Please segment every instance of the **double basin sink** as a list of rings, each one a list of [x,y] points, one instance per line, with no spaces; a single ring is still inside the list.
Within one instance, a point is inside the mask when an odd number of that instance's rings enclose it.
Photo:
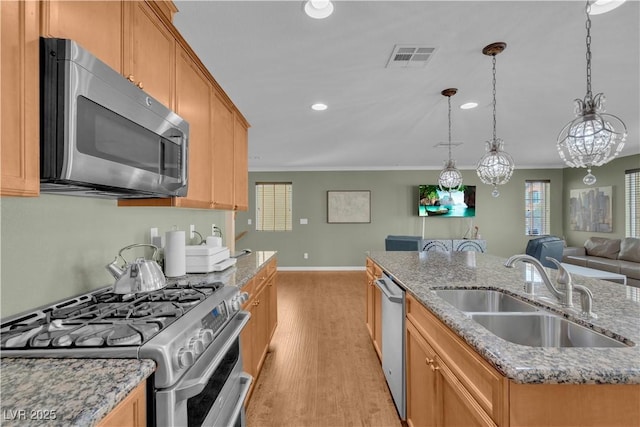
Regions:
[[[438,296],[456,308],[462,311],[472,319],[497,336],[510,342],[517,344],[534,347],[628,347],[632,345],[627,344],[554,314],[509,294],[494,290],[470,289],[440,289],[434,291]]]

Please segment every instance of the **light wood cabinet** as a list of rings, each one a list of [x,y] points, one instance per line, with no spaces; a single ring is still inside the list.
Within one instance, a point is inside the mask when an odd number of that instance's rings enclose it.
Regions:
[[[407,372],[423,372],[425,363],[435,374],[435,392],[423,398],[435,407],[435,413],[430,414],[430,421],[435,423],[426,425],[449,426],[484,426],[509,425],[506,421],[505,397],[508,390],[508,381],[413,297],[407,293],[406,303],[407,337],[415,343],[421,343],[426,355],[424,359],[421,354],[411,351],[407,352]],[[407,382],[412,385],[406,389],[408,402],[416,402],[420,397],[420,385],[415,382],[421,379],[407,377]],[[424,418],[423,410],[414,404],[408,404],[407,419]],[[432,378],[428,382],[432,386]]]
[[[429,362],[435,360],[435,352],[427,343],[416,328],[408,321],[406,327],[406,386],[407,390],[406,411],[407,415],[406,420],[408,427],[437,426],[438,404],[436,397],[437,374]]]
[[[98,427],[144,427],[147,425],[146,418],[146,381],[138,386],[104,418],[98,423]]]
[[[252,375],[254,379],[244,404],[249,401],[256,380],[259,375],[267,355],[270,342],[277,325],[277,289],[276,278],[277,262],[275,259],[270,261],[257,273],[255,277],[242,288],[242,292],[247,292],[251,295],[242,308],[249,311],[251,315],[248,323],[241,333],[241,346],[244,371]]]
[[[213,130],[213,139],[212,160],[215,160],[215,167],[212,168],[213,176],[213,207],[217,209],[223,209],[232,210],[234,206],[234,115],[232,107],[228,105],[220,93],[215,89],[212,98]]]
[[[0,109],[0,141],[1,161],[0,194],[4,196],[37,196],[39,192],[39,39],[39,12],[38,1],[0,1],[1,60],[0,77],[1,104]]]
[[[234,168],[233,172],[234,180],[234,210],[244,211],[248,210],[248,155],[248,129],[249,125],[239,113],[235,111],[234,118],[234,140],[233,144],[234,150]]]
[[[375,350],[380,360],[382,359],[382,325],[381,321],[382,315],[382,294],[380,290],[375,284],[375,280],[382,276],[382,269],[370,259],[368,257],[366,263],[367,269],[367,325],[373,344]]]
[[[169,108],[173,108],[173,85],[175,68],[175,39],[165,24],[158,16],[149,4],[143,1],[129,1],[125,3],[123,66],[122,74],[139,87]]]

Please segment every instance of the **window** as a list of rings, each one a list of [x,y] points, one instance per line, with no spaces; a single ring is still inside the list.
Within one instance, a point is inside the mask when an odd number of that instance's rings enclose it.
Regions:
[[[626,209],[625,217],[626,229],[626,237],[640,237],[640,169],[625,170],[625,187]]]
[[[256,199],[256,231],[292,231],[292,183],[288,183],[256,183],[255,189]]]
[[[531,181],[527,180],[525,183],[525,235],[530,236],[545,235],[550,233],[550,180],[541,180]]]

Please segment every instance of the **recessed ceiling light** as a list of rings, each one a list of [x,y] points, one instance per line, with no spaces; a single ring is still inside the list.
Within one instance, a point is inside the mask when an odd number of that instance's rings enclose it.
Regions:
[[[321,103],[316,103],[312,105],[311,108],[316,111],[323,111],[327,109],[329,107],[325,104]]]
[[[597,15],[606,13],[618,7],[623,4],[627,0],[598,0],[590,4],[590,10],[589,15]]]
[[[467,102],[469,103],[462,104],[460,107],[460,109],[469,109],[476,108],[478,105],[478,103],[474,102]]]
[[[304,10],[307,15],[315,19],[323,19],[328,17],[333,13],[334,7],[330,0],[307,0],[304,6]]]

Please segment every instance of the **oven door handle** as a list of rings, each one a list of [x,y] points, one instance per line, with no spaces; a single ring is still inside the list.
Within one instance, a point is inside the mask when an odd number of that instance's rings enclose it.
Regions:
[[[200,394],[208,382],[211,376],[219,366],[222,360],[242,331],[249,320],[251,314],[246,311],[239,311],[234,318],[235,325],[229,336],[213,359],[212,362],[206,365],[205,369],[199,372],[191,373],[195,379],[186,382],[175,390],[176,400],[181,401]]]
[[[252,376],[248,374],[243,372],[240,376],[241,387],[240,392],[239,398],[233,410],[232,415],[230,419],[236,421],[240,415],[240,413],[244,406],[244,402],[249,390],[251,384],[253,380]]]

